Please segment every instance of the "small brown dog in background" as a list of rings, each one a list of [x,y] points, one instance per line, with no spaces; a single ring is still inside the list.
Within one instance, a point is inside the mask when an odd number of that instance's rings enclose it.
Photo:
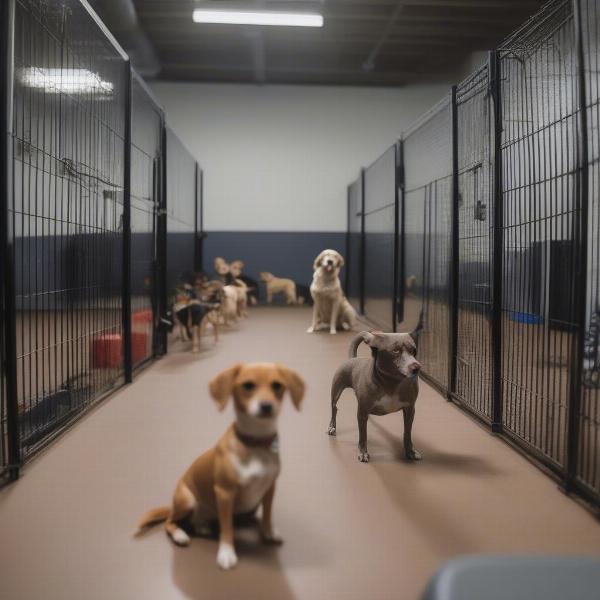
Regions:
[[[214,260],[214,268],[216,272],[225,284],[229,283],[229,281],[226,281],[226,276],[230,274],[230,267],[223,257],[216,257]]]
[[[260,504],[262,508],[260,530],[264,543],[281,544],[282,540],[272,526],[272,507],[276,482],[280,469],[278,446],[277,420],[285,393],[289,392],[294,405],[299,410],[304,394],[304,380],[294,371],[277,363],[252,363],[235,365],[216,376],[209,384],[210,393],[220,410],[224,409],[230,397],[234,400],[236,419],[216,444],[194,461],[178,482],[171,505],[150,510],[140,521],[137,533],[152,525],[165,521],[166,532],[175,544],[186,547],[190,542],[189,536],[181,527],[182,522],[190,522],[198,533],[217,519],[219,527],[219,543],[217,563],[222,569],[231,569],[238,561],[234,545],[234,516],[254,514]]]
[[[229,266],[231,275],[236,279],[241,281],[247,286],[247,300],[249,304],[254,305],[258,304],[258,286],[257,282],[243,273],[243,270],[245,266],[244,262],[238,259],[231,262]]]
[[[244,281],[235,277],[232,271],[232,267],[223,257],[216,257],[214,261],[214,267],[216,272],[225,285],[224,290],[226,298],[223,309],[225,324],[234,323],[240,318],[248,316],[247,310],[248,300],[248,287]],[[235,308],[232,307],[235,303]]]
[[[273,295],[279,293],[284,294],[287,304],[295,304],[297,300],[296,297],[296,285],[294,281],[290,279],[275,277],[271,272],[260,272],[260,279],[265,283],[266,289],[267,303],[272,303]]]

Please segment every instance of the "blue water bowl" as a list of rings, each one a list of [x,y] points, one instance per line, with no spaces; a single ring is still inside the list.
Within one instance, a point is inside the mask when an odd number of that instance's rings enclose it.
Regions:
[[[543,324],[544,320],[541,316],[529,313],[521,312],[510,312],[510,319],[518,323],[528,324],[535,325]]]

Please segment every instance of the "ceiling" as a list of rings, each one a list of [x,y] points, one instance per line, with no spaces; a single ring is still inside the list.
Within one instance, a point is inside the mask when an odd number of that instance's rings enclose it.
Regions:
[[[140,28],[149,41],[159,65],[158,77],[165,80],[267,83],[381,85],[402,85],[419,80],[451,76],[473,51],[489,50],[543,5],[543,0],[325,0],[316,5],[324,16],[324,28],[256,27],[194,24],[191,10],[202,3],[191,0],[125,0],[134,5]],[[306,5],[288,0],[282,4],[289,10]],[[281,0],[277,4],[265,3],[268,7],[282,8]]]

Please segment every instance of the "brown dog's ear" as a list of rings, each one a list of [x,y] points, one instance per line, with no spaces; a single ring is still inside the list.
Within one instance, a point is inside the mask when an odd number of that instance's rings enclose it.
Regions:
[[[315,270],[321,266],[321,263],[323,256],[327,251],[325,250],[326,251],[322,251],[316,258],[313,264],[313,270]]]
[[[242,366],[241,364],[236,364],[215,376],[209,383],[209,390],[211,395],[217,404],[221,412],[224,409],[230,396],[232,395],[234,382]]]
[[[304,396],[305,388],[305,383],[298,373],[282,365],[276,365],[290,394],[293,403],[296,409],[300,411],[301,404]]]

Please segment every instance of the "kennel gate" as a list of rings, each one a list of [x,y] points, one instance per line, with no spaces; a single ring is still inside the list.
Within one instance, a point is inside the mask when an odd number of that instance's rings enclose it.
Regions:
[[[141,78],[134,71],[132,81],[131,130],[131,190],[130,194],[131,226],[131,357],[133,368],[141,366],[161,351],[159,332],[157,326],[161,313],[159,302],[158,244],[159,219],[163,201],[161,187],[163,160],[162,134],[164,125],[164,112]]]
[[[191,154],[171,128],[166,127],[166,233],[167,237],[166,274],[167,289],[169,293],[183,280],[188,281],[192,278],[198,262],[196,255],[198,248],[196,230],[196,226],[198,222],[199,206],[197,163]]]
[[[567,491],[576,491],[592,503],[600,504],[600,146],[598,130],[600,119],[599,49],[600,13],[598,0],[553,0],[491,54],[489,62],[453,89],[452,93],[403,135],[400,192],[401,233],[398,278],[404,313],[399,329],[412,330],[422,311],[424,322],[420,351],[427,378],[452,399],[476,415],[511,443],[549,468]]]
[[[582,132],[579,149],[581,156],[581,179],[583,238],[585,262],[581,265],[582,278],[587,284],[581,295],[582,301],[581,305],[583,328],[580,342],[579,387],[576,391],[580,396],[580,403],[572,413],[572,434],[571,459],[568,465],[568,475],[585,494],[600,503],[600,127],[600,8],[598,0],[577,0],[575,7],[575,22],[578,53],[578,79],[580,104],[584,106],[580,114],[580,125]]]
[[[450,286],[452,197],[452,108],[451,97],[447,96],[403,135],[403,167],[404,179],[403,206],[404,256],[399,258],[404,261],[404,320],[399,329],[409,331],[415,328],[422,313],[424,326],[419,342],[419,356],[426,368],[426,376],[439,387],[448,390],[450,362]]]
[[[166,131],[163,112],[139,77],[131,70],[128,58],[85,1],[71,0],[51,4],[43,0],[8,0],[0,4],[1,30],[0,183],[4,192],[0,208],[0,250],[3,264],[2,297],[0,416],[0,479],[16,479],[20,466],[104,396],[132,378],[133,370],[167,349],[165,331],[156,328],[167,304],[167,256],[172,270],[191,272],[200,265],[202,217],[202,171],[174,134]],[[171,164],[171,214],[167,217],[167,178],[166,153],[168,144],[184,172]],[[185,254],[179,265],[176,254],[181,247]]]
[[[504,433],[559,473],[564,472],[567,462],[567,428],[577,368],[577,333],[582,324],[578,308],[577,282],[580,238],[581,209],[578,188],[578,105],[577,70],[572,7],[569,2],[552,2],[538,15],[499,48],[499,66],[502,119],[501,147],[502,173],[502,215],[503,263],[501,308],[502,336],[502,426]]]
[[[457,266],[456,321],[455,382],[453,391],[462,403],[488,421],[492,419],[492,274],[493,220],[494,216],[493,185],[492,124],[489,97],[490,87],[489,68],[487,64],[456,87],[455,100],[456,122],[457,195],[456,203],[457,253],[456,260]]]
[[[7,351],[15,352],[14,376],[20,460],[24,460],[55,436],[65,425],[124,379],[122,352],[125,316],[123,311],[124,243],[127,145],[128,141],[129,64],[126,56],[83,4],[73,1],[51,4],[37,0],[17,0],[14,4],[14,52],[11,137],[12,141],[12,189],[7,201],[13,255],[7,273],[14,286],[15,346]]]
[[[398,146],[394,145],[385,152],[372,164],[364,170],[364,209],[363,213],[364,233],[364,315],[377,326],[389,331],[395,331],[396,322],[397,256],[398,208],[398,184],[397,180]]]

